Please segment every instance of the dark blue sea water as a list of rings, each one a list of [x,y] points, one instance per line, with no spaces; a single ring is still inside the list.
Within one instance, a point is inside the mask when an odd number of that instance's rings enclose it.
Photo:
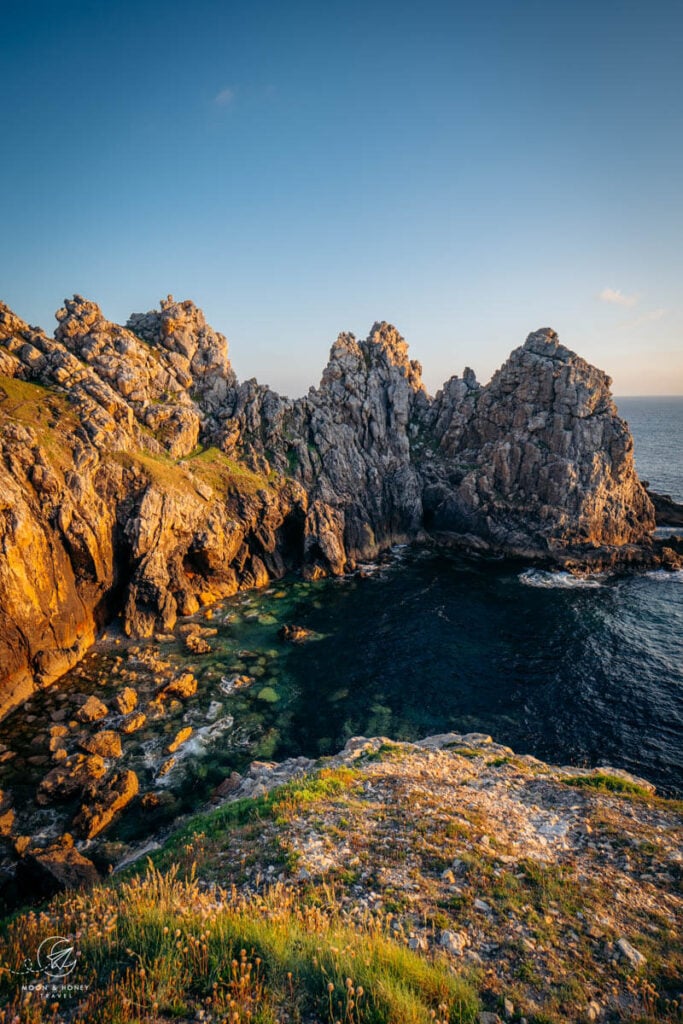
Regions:
[[[518,566],[479,564],[437,554],[406,553],[402,565],[390,567],[350,592],[343,586],[331,589],[317,609],[301,605],[298,618],[325,638],[291,652],[287,668],[297,679],[301,693],[287,727],[287,746],[303,752],[316,747],[320,753],[335,750],[349,735],[382,733],[399,739],[448,730],[487,732],[515,749],[553,762],[624,767],[651,780],[668,791],[680,791],[683,780],[683,572],[597,578],[583,582],[563,574],[551,574]]]
[[[628,423],[634,438],[636,465],[640,478],[649,481],[653,491],[671,495],[677,502],[683,502],[683,397],[658,397],[623,397],[615,400],[620,414]]]

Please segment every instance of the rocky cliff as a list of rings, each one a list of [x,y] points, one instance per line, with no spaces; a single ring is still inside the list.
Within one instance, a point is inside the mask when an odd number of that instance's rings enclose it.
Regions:
[[[251,380],[239,384],[230,364],[226,339],[212,329],[194,303],[164,299],[158,311],[132,315],[125,327],[108,322],[97,305],[75,295],[57,314],[58,326],[53,339],[0,306],[0,712],[64,673],[81,657],[104,622],[120,612],[129,635],[148,636],[217,599],[300,568],[308,578],[340,573],[395,541],[425,537],[427,531],[474,548],[578,565],[634,559],[653,564],[676,562],[675,553],[653,546],[654,508],[635,474],[630,433],[611,402],[609,378],[564,347],[549,328],[532,334],[485,387],[469,371],[448,381],[432,400],[423,389],[420,364],[409,359],[406,341],[387,323],[376,323],[364,342],[342,333],[334,344],[319,387],[294,402]]]

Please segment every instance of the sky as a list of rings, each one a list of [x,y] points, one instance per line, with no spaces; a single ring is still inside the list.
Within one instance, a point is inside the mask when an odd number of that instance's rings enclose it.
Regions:
[[[395,323],[422,364],[429,391],[470,364],[484,382],[531,330],[551,325],[566,344],[613,376],[615,394],[683,394],[683,5],[677,0],[490,0],[486,3],[259,0],[162,0],[4,0],[0,57],[0,295],[22,318],[53,331],[55,310],[74,292],[95,300],[112,321],[153,307],[168,294],[200,304],[211,324],[229,337],[232,362],[241,378],[253,376],[294,397],[318,382],[332,342],[341,330],[365,337],[376,319]]]

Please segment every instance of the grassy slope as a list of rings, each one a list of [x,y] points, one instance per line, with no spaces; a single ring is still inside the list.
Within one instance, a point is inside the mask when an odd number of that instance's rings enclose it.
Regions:
[[[8,963],[15,964],[47,934],[77,935],[82,956],[78,982],[89,981],[90,992],[57,1006],[50,1017],[36,1000],[20,1006],[15,978],[5,975],[0,991],[7,1002],[3,1023],[17,1018],[27,1024],[48,1020],[103,1024],[189,1020],[270,1022],[353,1022],[405,1024],[432,1021],[477,1021],[479,991],[489,1006],[508,993],[533,1024],[586,1020],[585,1007],[608,973],[624,1001],[624,1013],[604,1018],[652,1023],[679,1020],[677,1006],[657,995],[656,984],[673,982],[680,948],[669,924],[636,905],[622,907],[622,925],[648,957],[648,967],[638,971],[605,963],[588,933],[615,901],[599,870],[586,877],[584,865],[543,863],[526,856],[506,867],[504,848],[482,851],[474,837],[491,826],[476,809],[455,819],[423,806],[413,821],[410,805],[368,803],[367,787],[414,776],[419,762],[392,745],[350,766],[333,765],[254,800],[241,800],[195,818],[178,830],[145,866],[137,865],[88,894],[68,894],[52,901],[41,914],[24,913],[4,927]],[[416,905],[408,909],[397,890],[395,907],[387,890],[377,911],[350,895],[362,875],[344,859],[323,877],[294,881],[299,861],[291,838],[302,837],[302,823],[317,836],[331,834],[339,845],[350,838],[366,867],[391,866],[391,853],[378,853],[376,831],[366,850],[361,843],[377,815],[396,840],[396,864],[401,863],[401,831],[406,825],[412,851],[421,862]],[[622,788],[612,776],[600,775],[598,788],[587,786],[592,835],[621,847],[621,824],[648,808],[677,816],[681,806]],[[443,929],[467,928],[475,896],[492,904],[499,952],[487,967],[462,966],[442,951],[436,938]],[[456,849],[465,868],[458,895],[442,900],[432,886]],[[416,918],[431,937],[428,950],[414,953],[396,921]],[[506,920],[521,921],[536,947],[532,956],[504,934]],[[486,772],[536,772],[536,767],[489,756],[483,766]],[[455,751],[447,755],[471,775],[473,758]],[[642,849],[643,871],[657,864],[657,849]],[[266,885],[266,865],[290,880]],[[576,778],[550,783],[569,791]],[[378,880],[372,873],[366,887],[375,888]]]
[[[15,965],[48,934],[77,935],[82,966],[77,969],[78,983],[89,982],[90,992],[55,1005],[49,1014],[40,999],[20,999],[15,977],[5,972],[0,992],[6,1001],[3,1022],[18,1019],[27,1024],[48,1020],[98,1024],[196,1019],[199,1010],[205,1020],[273,1024],[288,1021],[423,1024],[430,1022],[471,1022],[477,1020],[478,1000],[470,982],[454,973],[443,954],[426,958],[390,938],[384,918],[372,913],[348,916],[326,885],[303,894],[279,884],[250,894],[204,886],[187,864],[158,868],[150,861],[146,869],[132,868],[124,877],[85,893],[55,898],[43,912],[22,914],[5,926],[6,963]],[[276,817],[282,825],[287,809],[344,792],[355,778],[352,771],[327,772],[315,781],[289,785],[257,801],[243,801],[197,818],[176,835],[154,859],[162,866],[194,856],[197,836],[228,844],[234,831]]]

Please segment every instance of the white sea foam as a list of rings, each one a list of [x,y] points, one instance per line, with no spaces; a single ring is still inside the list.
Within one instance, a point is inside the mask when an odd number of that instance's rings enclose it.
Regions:
[[[542,588],[563,588],[567,589],[588,588],[598,588],[602,586],[605,578],[604,574],[582,575],[575,575],[568,572],[560,571],[555,572],[535,569],[528,569],[519,574],[519,580],[525,585]]]
[[[662,582],[672,582],[683,583],[683,570],[674,570],[659,569],[650,571],[645,574],[647,578]]]

